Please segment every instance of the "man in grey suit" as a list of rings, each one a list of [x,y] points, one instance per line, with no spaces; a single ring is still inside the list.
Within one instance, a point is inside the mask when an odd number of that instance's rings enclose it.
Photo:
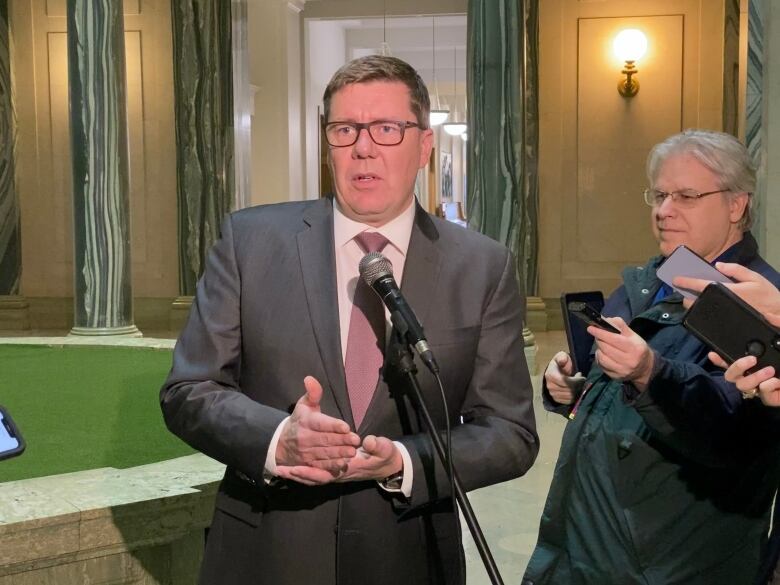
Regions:
[[[188,322],[177,343],[172,370],[160,393],[167,427],[193,447],[227,464],[207,542],[200,583],[219,584],[427,585],[464,583],[457,516],[445,471],[417,417],[403,377],[382,356],[390,331],[383,308],[369,308],[379,298],[358,279],[358,262],[369,247],[376,246],[393,264],[403,292],[422,323],[441,369],[452,433],[453,459],[466,491],[517,477],[531,467],[538,450],[529,377],[523,353],[522,325],[524,304],[516,283],[514,262],[506,248],[481,235],[430,216],[416,204],[413,192],[416,172],[428,162],[434,137],[428,125],[429,99],[423,80],[407,63],[391,57],[370,56],[350,62],[335,74],[324,94],[326,130],[336,198],[257,207],[233,213],[222,226],[222,236],[211,251]],[[418,378],[438,429],[444,429],[445,415],[435,378],[421,366]]]

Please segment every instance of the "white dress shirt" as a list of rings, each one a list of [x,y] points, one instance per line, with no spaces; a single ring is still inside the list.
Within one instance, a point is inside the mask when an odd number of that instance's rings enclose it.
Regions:
[[[353,220],[344,215],[335,197],[333,201],[334,231],[334,247],[335,251],[339,318],[342,362],[345,357],[355,289],[359,278],[359,263],[365,253],[354,239],[359,234],[365,232],[378,232],[389,241],[382,253],[392,264],[394,277],[400,288],[415,215],[414,197],[411,199],[408,206],[400,215],[384,225],[376,228]],[[400,490],[386,490],[397,491],[410,498],[413,478],[411,458],[406,448],[396,440],[395,444],[401,453],[403,461],[403,478]],[[265,463],[265,476],[274,476],[276,468],[275,455],[278,441],[287,418],[277,428],[270,444]],[[392,327],[389,316],[389,311],[385,307],[386,325],[386,336],[391,335]]]

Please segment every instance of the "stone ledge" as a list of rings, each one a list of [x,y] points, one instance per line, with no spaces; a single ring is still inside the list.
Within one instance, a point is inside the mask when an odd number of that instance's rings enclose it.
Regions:
[[[217,484],[224,472],[224,466],[200,453],[167,461],[122,470],[109,468],[9,482],[0,484],[0,585],[23,583],[62,583],[65,575],[100,575],[100,582],[126,582],[130,575],[143,575],[147,566],[155,567],[154,574],[144,575],[144,583],[189,583],[192,575],[196,574],[202,553],[203,531],[210,523]],[[183,547],[190,551],[188,561],[183,567],[178,560],[180,576],[171,574],[172,550]]]

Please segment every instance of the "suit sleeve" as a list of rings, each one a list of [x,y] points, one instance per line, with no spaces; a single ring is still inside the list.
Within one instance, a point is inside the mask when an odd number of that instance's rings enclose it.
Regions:
[[[240,392],[241,360],[242,354],[240,272],[236,260],[231,217],[227,217],[222,227],[222,236],[209,253],[203,277],[199,281],[196,295],[188,321],[177,342],[174,352],[172,369],[160,392],[160,402],[165,421],[169,429],[192,447],[241,472],[260,486],[267,451],[275,429],[288,413],[262,405]]]
[[[539,447],[533,408],[533,392],[524,353],[523,330],[524,303],[518,289],[512,257],[507,251],[503,269],[482,314],[480,335],[474,360],[473,375],[460,411],[464,423],[452,428],[453,461],[464,488],[468,491],[514,478],[524,474],[535,460]],[[413,462],[414,480],[409,505],[414,508],[452,495],[446,473],[427,435],[420,434],[405,437],[401,440],[408,449]]]

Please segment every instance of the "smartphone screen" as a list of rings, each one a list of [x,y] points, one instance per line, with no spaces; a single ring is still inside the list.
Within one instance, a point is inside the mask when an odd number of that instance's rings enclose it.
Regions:
[[[676,248],[657,269],[657,275],[659,279],[687,298],[694,300],[699,296],[697,292],[674,286],[673,281],[674,277],[683,276],[716,282],[727,283],[733,282],[730,278],[720,272],[706,260],[682,244]]]
[[[23,442],[19,433],[9,416],[0,408],[0,459],[20,454],[24,447]]]

